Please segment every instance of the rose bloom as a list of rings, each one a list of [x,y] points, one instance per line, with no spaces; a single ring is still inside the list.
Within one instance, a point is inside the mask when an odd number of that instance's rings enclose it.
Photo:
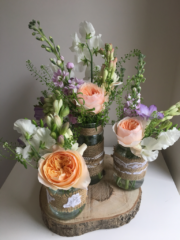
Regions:
[[[38,178],[39,182],[48,187],[56,191],[56,190],[60,189],[67,190],[73,187],[75,188],[86,189],[90,182],[90,178],[89,173],[87,167],[83,158],[78,151],[66,150],[62,149],[64,148],[58,148],[60,149],[52,153],[45,154],[39,161],[38,174]]]
[[[85,83],[78,89],[78,93],[82,92],[81,93],[83,94],[78,94],[79,99],[78,100],[80,104],[84,106],[85,108],[86,109],[91,109],[95,108],[95,110],[93,112],[96,114],[102,111],[104,107],[104,102],[107,102],[108,100],[108,96],[105,96],[105,91],[101,88],[96,85],[97,84],[89,83]],[[83,98],[85,102],[85,104],[83,105]],[[82,99],[80,99],[81,97]]]
[[[144,128],[145,123],[138,118],[136,117],[126,117],[120,121],[119,122],[114,124],[113,129],[113,130],[116,134],[117,138],[119,144],[125,147],[132,147],[137,145],[138,144],[139,144],[143,137],[145,126]]]

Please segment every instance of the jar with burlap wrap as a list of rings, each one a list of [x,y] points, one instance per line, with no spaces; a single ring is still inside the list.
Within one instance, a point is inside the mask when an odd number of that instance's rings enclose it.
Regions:
[[[142,158],[140,158],[136,156],[131,152],[130,148],[126,148],[118,144],[117,145],[114,149],[113,158],[114,168],[114,172],[113,176],[116,183],[118,187],[123,189],[126,190],[134,190],[140,188],[143,183],[146,172],[148,165],[148,163]]]
[[[104,131],[102,125],[96,126],[96,123],[91,123],[89,124],[84,124],[79,125],[80,131],[80,135],[78,139],[79,146],[80,145],[84,143],[88,146],[83,155],[89,171],[91,179],[91,181],[90,185],[96,184],[97,183],[101,180],[103,176],[104,156]]]
[[[47,201],[47,206],[49,211],[58,218],[62,220],[67,220],[72,219],[78,216],[83,210],[86,204],[87,193],[87,189],[80,189],[72,188],[69,190],[59,190],[55,191],[51,189],[46,187]]]

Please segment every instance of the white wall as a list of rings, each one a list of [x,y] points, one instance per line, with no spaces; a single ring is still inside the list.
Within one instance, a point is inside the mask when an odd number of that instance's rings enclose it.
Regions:
[[[26,117],[33,118],[33,105],[37,103],[36,98],[40,96],[40,92],[44,89],[41,84],[35,81],[26,68],[25,61],[29,58],[37,67],[43,64],[48,64],[48,58],[52,56],[39,47],[42,44],[35,39],[28,28],[28,23],[33,19],[40,20],[43,29],[46,34],[52,36],[61,47],[61,51],[64,56],[66,61],[73,61],[73,55],[68,48],[71,46],[71,34],[78,30],[78,26],[80,22],[86,20],[92,22],[97,32],[102,33],[104,42],[113,43],[114,46],[118,46],[118,57],[122,56],[127,53],[132,49],[137,48],[141,50],[146,56],[146,62],[147,62],[145,75],[147,79],[146,83],[142,87],[142,93],[146,105],[156,104],[161,111],[168,108],[171,101],[174,86],[177,74],[179,51],[180,45],[179,24],[180,18],[179,14],[180,2],[172,0],[82,0],[15,0],[0,0],[0,111],[0,135],[10,141],[15,141],[18,136],[13,130],[13,124],[17,119]],[[0,164],[0,182],[2,183],[15,162],[1,159]],[[106,126],[105,133],[105,142],[106,146],[112,146],[117,142],[111,130],[111,126]],[[135,73],[134,64],[137,62],[134,60],[126,64],[127,71],[127,75],[131,75]],[[110,113],[111,119],[115,119],[115,104],[113,104]]]

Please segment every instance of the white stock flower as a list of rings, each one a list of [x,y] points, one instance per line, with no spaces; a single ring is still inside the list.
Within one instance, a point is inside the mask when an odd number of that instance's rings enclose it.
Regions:
[[[21,119],[17,120],[14,124],[14,128],[12,129],[16,130],[16,131],[24,136],[27,134],[30,135],[34,134],[36,132],[37,128],[34,124],[32,124],[31,120],[25,119]]]
[[[112,77],[113,83],[112,84],[113,86],[117,86],[122,84],[122,82],[116,82],[119,80],[119,76],[116,76],[118,75],[114,72]]]
[[[79,26],[79,32],[81,35],[82,40],[85,41],[86,39],[86,34],[92,34],[89,36],[93,37],[95,34],[95,30],[93,26],[90,22],[84,21],[85,22],[81,22]]]
[[[16,153],[21,154],[23,158],[27,160],[32,160],[29,158],[29,154],[31,151],[31,146],[29,145],[24,148],[18,147],[16,149]]]
[[[39,149],[40,144],[41,142],[44,143],[44,147],[47,149],[51,148],[56,143],[55,139],[54,139],[50,136],[51,132],[48,128],[39,128],[33,136],[31,141],[32,145],[36,148],[34,149]],[[43,149],[41,152],[43,153]]]

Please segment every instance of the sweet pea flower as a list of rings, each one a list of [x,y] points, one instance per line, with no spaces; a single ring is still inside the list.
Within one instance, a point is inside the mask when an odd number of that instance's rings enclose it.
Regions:
[[[79,26],[79,32],[81,35],[82,42],[83,41],[87,40],[86,39],[86,35],[90,35],[90,37],[93,37],[95,34],[95,30],[92,24],[92,23],[85,21],[83,22],[81,22]]]
[[[29,161],[31,161],[30,157],[31,147],[29,144],[28,146],[26,146],[25,148],[17,147],[15,150],[17,151],[15,152],[19,154],[22,155],[23,159],[25,159]]]
[[[144,104],[140,104],[139,109],[136,110],[136,113],[140,116],[146,119],[151,119],[155,118],[162,119],[164,116],[164,114],[157,111],[157,107],[155,105],[151,105],[149,108],[145,105]],[[154,117],[153,115],[154,113]]]

